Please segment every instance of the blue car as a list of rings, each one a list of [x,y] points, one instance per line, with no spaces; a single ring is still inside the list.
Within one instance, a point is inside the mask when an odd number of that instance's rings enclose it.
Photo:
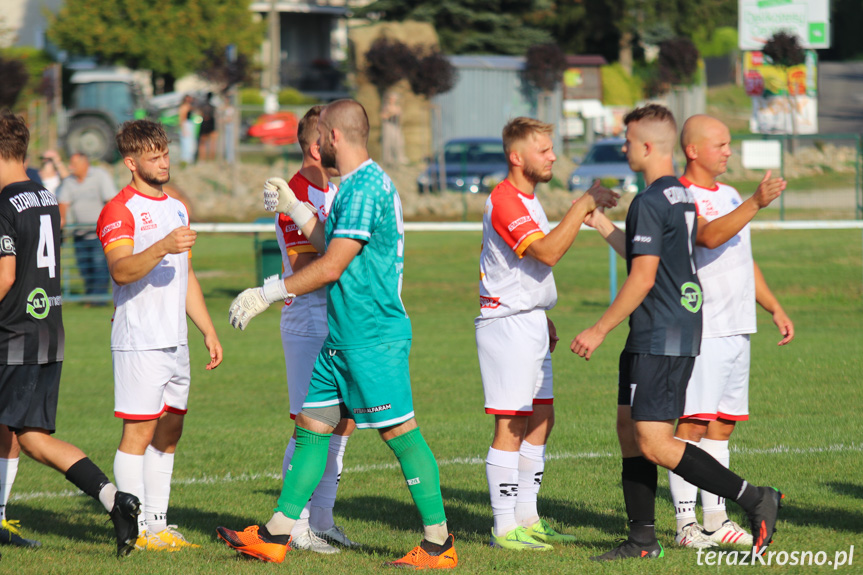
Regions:
[[[622,150],[625,139],[621,138],[610,138],[595,142],[581,163],[571,174],[568,183],[569,190],[573,192],[587,190],[597,178],[601,180],[616,180],[616,185],[610,186],[625,193],[634,193],[638,191],[640,181],[639,176],[630,169],[626,156]]]
[[[444,147],[444,164],[446,189],[463,193],[488,193],[507,176],[508,168],[501,138],[464,138],[449,140]],[[439,190],[439,175],[438,156],[429,159],[429,165],[417,178],[418,192],[423,193]]]

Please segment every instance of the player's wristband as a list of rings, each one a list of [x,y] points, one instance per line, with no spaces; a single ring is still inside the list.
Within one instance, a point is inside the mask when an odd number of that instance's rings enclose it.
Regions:
[[[266,278],[262,289],[264,299],[269,303],[273,303],[279,301],[284,301],[296,297],[295,295],[288,292],[282,279],[279,275],[275,275]]]
[[[303,202],[298,202],[289,208],[288,214],[300,230],[313,218],[317,217],[317,212],[310,204]]]

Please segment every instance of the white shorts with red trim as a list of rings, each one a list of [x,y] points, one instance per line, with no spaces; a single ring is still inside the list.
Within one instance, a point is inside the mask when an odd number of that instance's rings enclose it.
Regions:
[[[311,375],[318,355],[327,336],[311,336],[294,334],[285,331],[281,331],[285,362],[290,405],[290,418],[295,419],[297,414],[301,411],[308,392]]]
[[[683,419],[687,418],[710,421],[720,419],[735,421],[749,420],[748,397],[750,366],[750,335],[736,335],[724,337],[702,339],[700,355],[695,359],[693,371],[688,385]]]
[[[533,404],[553,404],[553,381],[547,318],[544,310],[535,310],[510,316],[478,322],[476,336],[481,376],[485,397],[485,412],[491,414],[528,416],[533,413]]]
[[[112,350],[115,398],[115,417],[132,420],[150,420],[158,418],[162,413],[167,412],[184,415],[187,410],[190,385],[190,362],[188,345],[152,350],[124,351]]]

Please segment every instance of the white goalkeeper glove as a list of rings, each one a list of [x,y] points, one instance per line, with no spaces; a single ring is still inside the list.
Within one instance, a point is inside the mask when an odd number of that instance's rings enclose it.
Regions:
[[[243,330],[253,318],[268,308],[271,303],[296,298],[294,294],[288,293],[281,276],[275,275],[266,279],[262,287],[249,288],[240,293],[231,304],[229,311],[229,320],[232,327]]]
[[[289,216],[300,230],[313,218],[317,216],[317,210],[309,203],[299,201],[284,179],[277,177],[272,177],[265,182],[263,191],[265,211],[283,213]]]

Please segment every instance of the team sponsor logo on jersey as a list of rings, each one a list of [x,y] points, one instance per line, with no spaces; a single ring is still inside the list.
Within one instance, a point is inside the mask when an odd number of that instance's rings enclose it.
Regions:
[[[9,235],[0,236],[0,254],[5,255],[16,255],[15,242]]]
[[[633,238],[633,243],[643,243],[647,244],[652,242],[652,236],[642,235],[635,235]]]
[[[697,313],[700,309],[703,302],[702,292],[700,287],[697,283],[691,282],[686,282],[681,287],[681,305],[688,311],[692,313]]]
[[[142,224],[140,230],[143,231],[156,228],[157,224],[153,221],[151,215],[147,212],[143,212],[139,215],[141,215]]]
[[[500,305],[499,301],[500,297],[485,296],[481,295],[480,298],[481,308],[488,309],[497,309]]]
[[[694,197],[691,191],[682,187],[675,186],[664,189],[663,193],[668,200],[670,204],[685,203],[694,204]]]
[[[110,232],[121,227],[123,221],[116,221],[103,227],[100,233],[100,237],[104,237]]]
[[[700,213],[699,215],[704,216],[716,216],[720,213],[718,211],[709,200],[702,200],[698,202]]]
[[[178,210],[177,212],[180,219],[184,226],[186,224],[186,220],[185,215],[182,210]]]
[[[528,215],[519,218],[515,220],[508,225],[507,229],[511,232],[518,227],[523,224],[531,221],[532,218]]]
[[[45,189],[35,192],[23,192],[14,196],[9,198],[10,203],[13,205],[18,213],[30,208],[57,205],[56,197]]]
[[[283,231],[285,234],[298,231],[299,229],[296,224],[291,221],[291,223],[288,223],[283,226]]]
[[[361,414],[376,413],[392,409],[391,408],[391,404],[390,403],[377,406],[364,408],[357,408],[353,409],[353,414]]]
[[[26,312],[36,319],[44,319],[48,315],[50,308],[49,298],[43,288],[36,288],[27,296],[27,301]]]

